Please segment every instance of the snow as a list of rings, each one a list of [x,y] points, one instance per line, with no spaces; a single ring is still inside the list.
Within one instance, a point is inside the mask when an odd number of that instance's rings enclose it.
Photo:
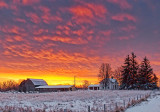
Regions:
[[[34,110],[37,109],[45,109],[46,112],[50,112],[50,110],[53,110],[58,111],[66,109],[78,112],[87,112],[88,106],[92,107],[91,108],[91,111],[102,111],[105,103],[106,105],[107,110],[114,110],[117,102],[118,106],[122,106],[125,104],[122,102],[126,101],[126,105],[129,100],[137,98],[137,95],[141,95],[142,97],[145,95],[150,93],[152,91],[148,91],[128,90],[103,90],[91,91],[84,90],[86,91],[75,91],[61,92],[41,93],[27,93],[29,94],[23,93],[0,93],[0,111],[2,107],[3,108],[5,108],[7,106],[11,106],[15,108],[30,108]]]
[[[56,86],[42,86],[36,87],[37,89],[40,88],[70,88],[74,86],[72,85],[60,85]]]
[[[116,81],[116,79],[109,78],[111,79],[109,80],[113,83],[117,82]]]
[[[47,85],[49,85],[42,79],[29,79],[27,80],[31,80],[34,85],[42,85],[40,86],[44,85],[42,86]]]
[[[101,85],[90,85],[87,87],[99,87]]]
[[[158,96],[152,96],[152,97],[148,99],[148,101],[143,102],[139,105],[135,106],[131,108],[129,108],[125,111],[128,112],[156,112],[160,111],[160,95],[156,95]]]

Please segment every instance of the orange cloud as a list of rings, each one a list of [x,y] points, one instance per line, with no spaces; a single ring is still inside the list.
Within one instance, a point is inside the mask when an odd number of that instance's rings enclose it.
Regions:
[[[78,24],[89,23],[90,25],[94,25],[96,21],[105,21],[106,17],[107,9],[102,5],[96,4],[98,5],[86,3],[82,2],[83,5],[74,6],[69,9],[69,10],[73,15],[72,19],[78,23]]]
[[[57,41],[66,43],[75,44],[84,44],[89,43],[87,41],[81,38],[73,38],[67,37],[53,36],[43,36],[41,37],[34,37],[34,39],[41,42],[47,40]]]
[[[89,9],[83,6],[77,6],[70,8],[70,11],[77,17],[86,17],[93,18],[94,17],[92,11]]]
[[[112,16],[112,19],[117,21],[121,21],[122,22],[127,20],[131,21],[136,22],[136,18],[133,16],[129,14],[124,13],[122,14],[118,14],[114,16]]]
[[[44,6],[39,6],[39,10],[43,13],[41,15],[41,19],[42,19],[44,23],[48,24],[52,22],[56,22],[54,21],[58,22],[62,22],[63,19],[61,18],[59,14],[53,14],[51,13],[49,8]]]

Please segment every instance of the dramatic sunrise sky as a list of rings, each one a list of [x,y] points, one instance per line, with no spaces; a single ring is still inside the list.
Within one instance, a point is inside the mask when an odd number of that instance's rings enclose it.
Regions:
[[[101,62],[110,63],[113,69],[122,65],[125,57],[133,51],[137,56],[137,60],[141,61],[145,55],[148,57],[156,74],[160,74],[160,0],[0,0],[0,77],[1,81],[9,79],[16,80],[30,78],[36,78],[45,79],[50,84],[73,84],[73,75],[77,76],[77,83],[79,83],[86,79],[95,84],[98,80],[97,76]]]

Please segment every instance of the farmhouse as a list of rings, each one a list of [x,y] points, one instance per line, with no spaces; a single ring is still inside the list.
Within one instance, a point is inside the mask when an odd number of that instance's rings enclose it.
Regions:
[[[102,90],[106,89],[115,90],[119,89],[119,85],[116,79],[110,78],[108,79],[108,83],[107,83],[105,88],[104,86],[105,80],[102,80],[99,85],[90,85],[88,86],[88,90]]]
[[[119,85],[116,79],[110,78],[108,80],[108,85],[107,83],[106,87],[104,87],[105,79],[100,82],[100,89],[107,89],[114,90],[119,89]]]
[[[36,91],[41,92],[50,92],[65,91],[73,91],[75,90],[75,86],[71,85],[66,85],[54,86],[50,86],[42,79],[29,79],[25,80],[22,82],[21,83],[19,86],[19,91],[22,92],[32,92]]]
[[[88,88],[88,90],[99,90],[100,85],[89,85]]]

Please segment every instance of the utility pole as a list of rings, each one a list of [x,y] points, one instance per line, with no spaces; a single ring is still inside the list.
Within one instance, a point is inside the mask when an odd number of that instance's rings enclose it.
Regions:
[[[76,76],[74,76],[74,87],[76,84]]]

